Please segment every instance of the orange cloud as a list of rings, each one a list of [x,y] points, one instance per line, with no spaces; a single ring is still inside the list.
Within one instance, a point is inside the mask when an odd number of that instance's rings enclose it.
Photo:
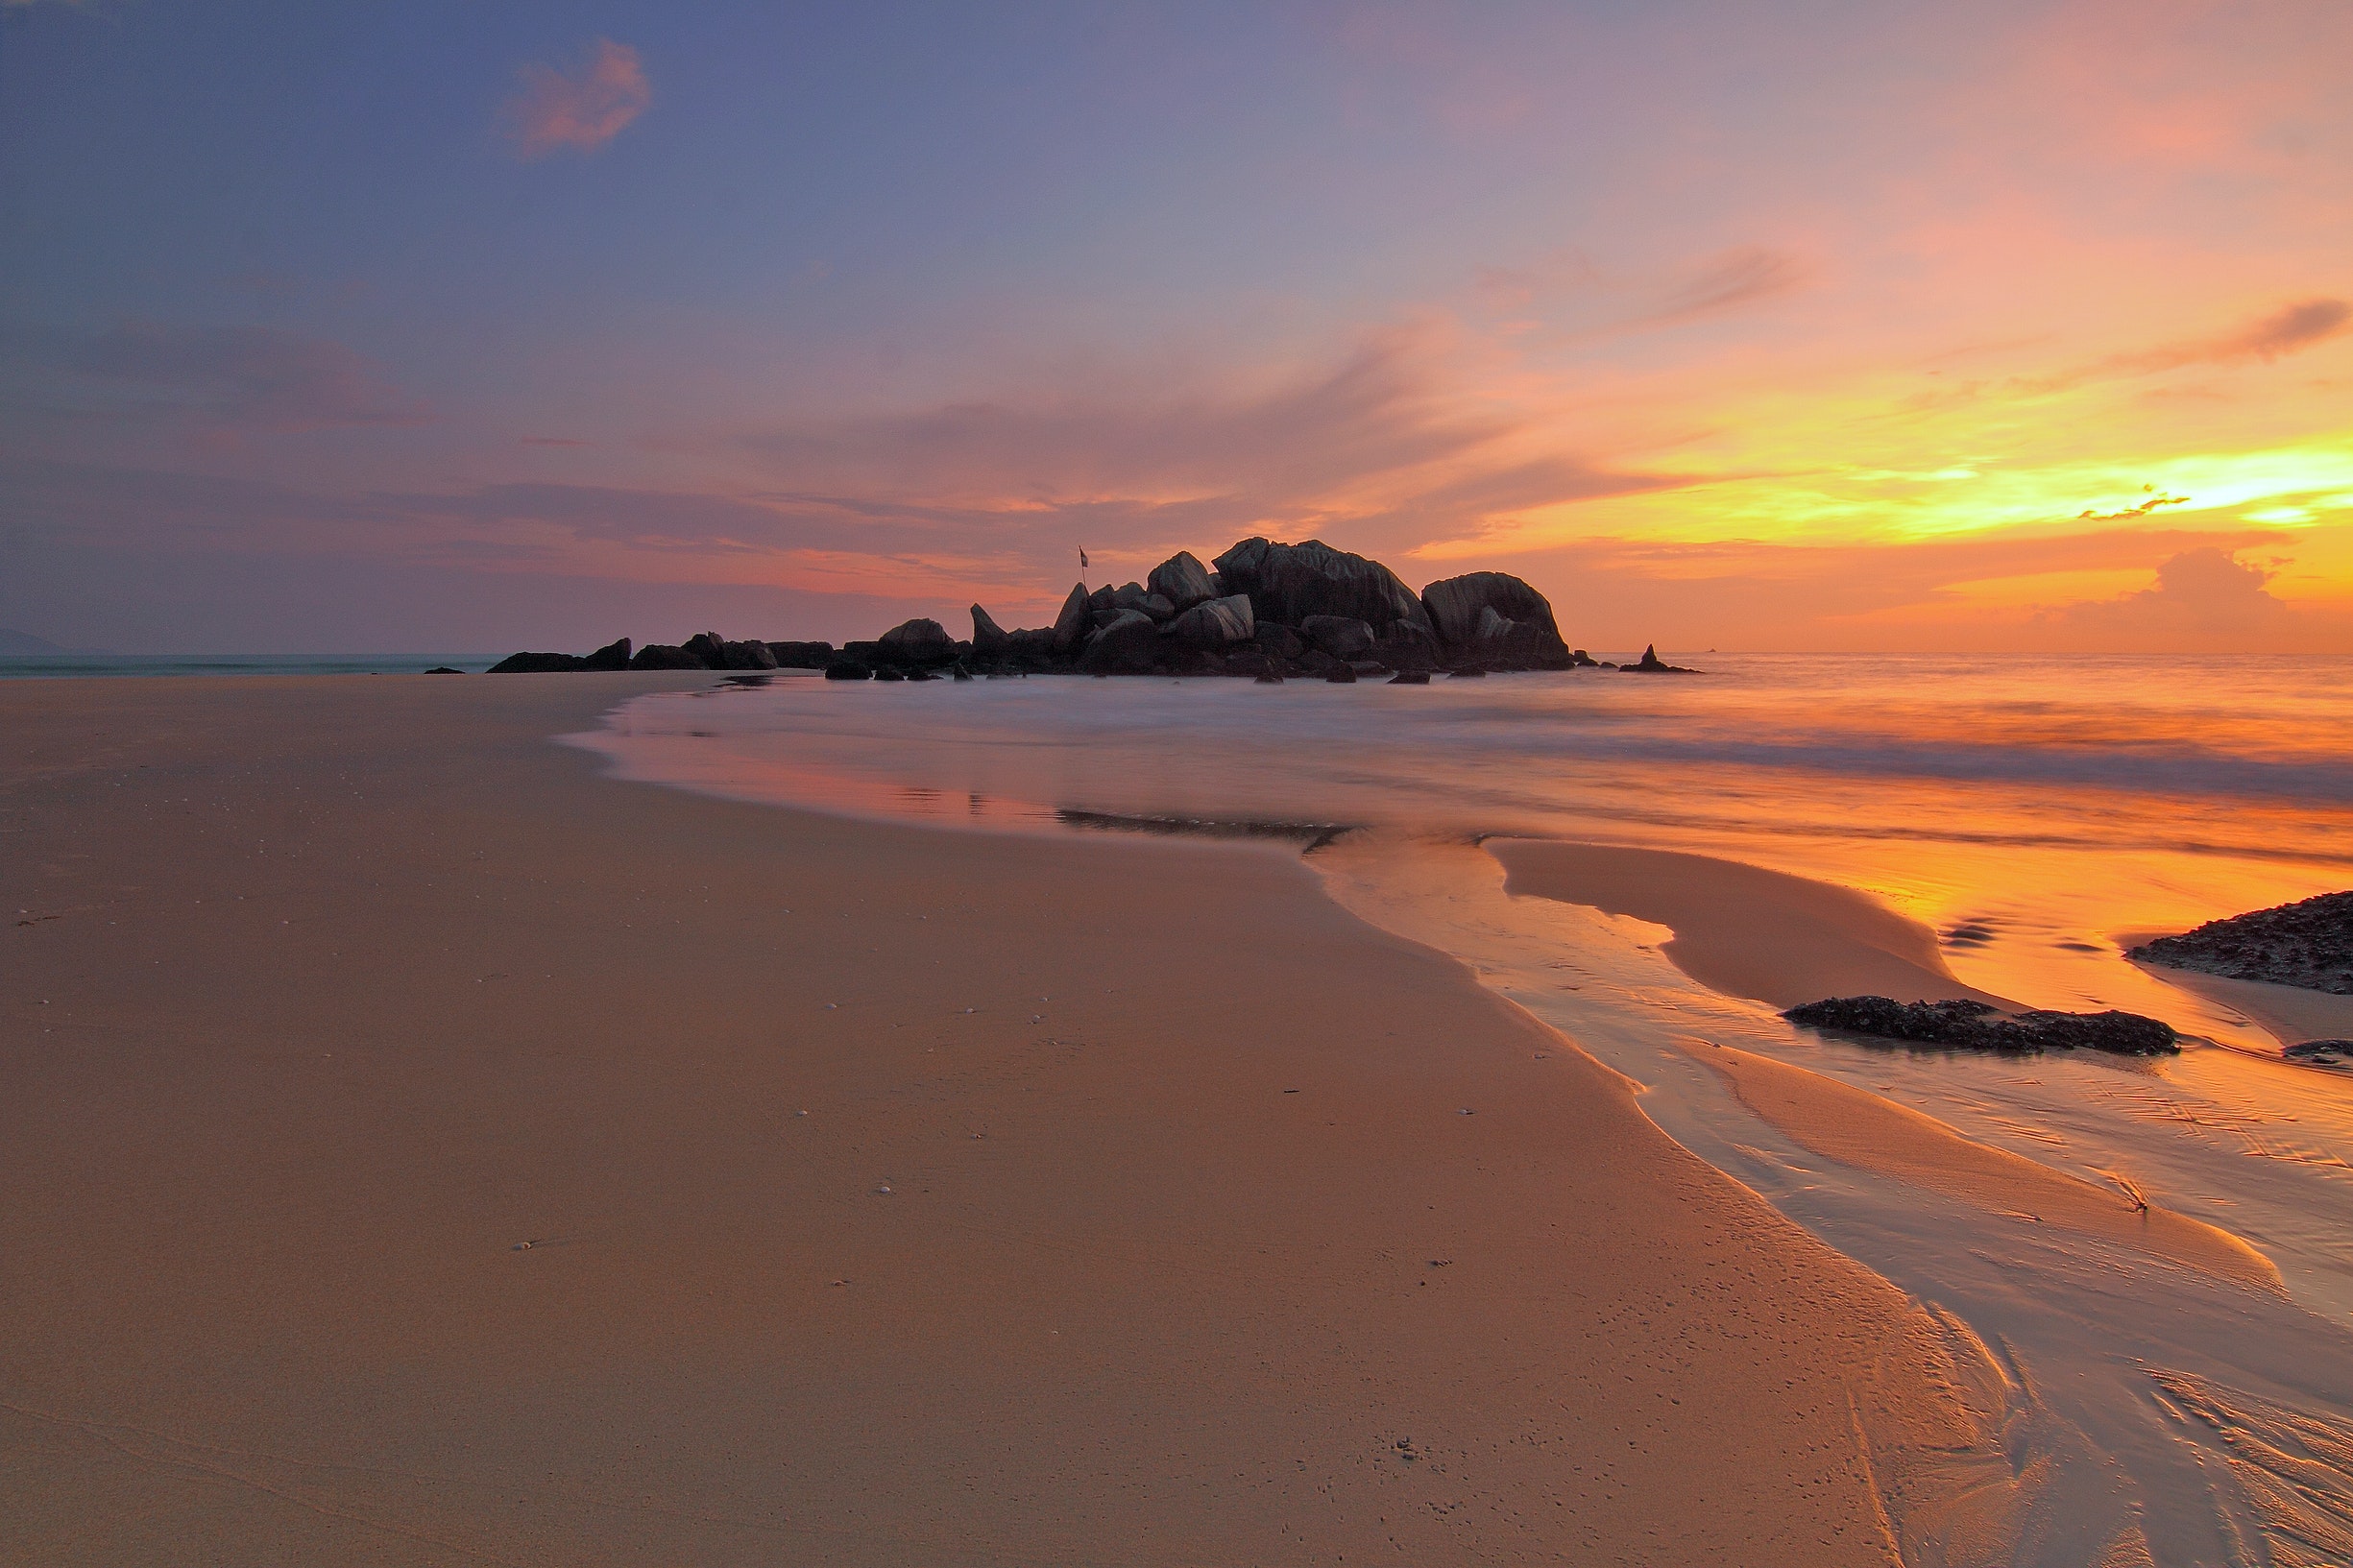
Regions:
[[[2137,377],[2195,365],[2268,362],[2312,347],[2341,332],[2353,317],[2353,304],[2335,298],[2314,298],[2291,304],[2222,333],[2161,345],[2147,350],[2110,355],[2083,366],[2027,383],[2035,391],[2062,390],[2090,380]]]
[[[504,119],[519,157],[529,161],[565,148],[590,153],[608,143],[643,111],[652,98],[637,50],[600,37],[577,71],[570,76],[553,66],[532,62],[521,68],[519,89],[504,107]]]

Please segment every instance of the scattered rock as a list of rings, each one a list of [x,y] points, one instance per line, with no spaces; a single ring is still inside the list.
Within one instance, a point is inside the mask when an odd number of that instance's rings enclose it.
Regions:
[[[1426,670],[1416,669],[1412,670],[1401,670],[1395,674],[1388,684],[1427,685],[1430,679],[1430,672]]]
[[[1822,1001],[1787,1010],[1782,1016],[1801,1026],[1878,1038],[1996,1051],[2029,1052],[2081,1048],[2139,1057],[2178,1051],[2176,1031],[2159,1020],[2116,1010],[2086,1014],[2029,1009],[2008,1018],[1987,1003],[1966,1001],[1899,1002],[1884,997],[1865,996]]]
[[[873,667],[872,678],[880,682],[902,682],[908,677],[902,669],[890,664],[882,664]]]
[[[834,661],[837,653],[832,643],[825,641],[769,641],[767,646],[779,668],[823,669]]]
[[[2285,1048],[2283,1055],[2286,1059],[2305,1064],[2332,1068],[2353,1068],[2353,1040],[2340,1039],[2322,1039],[2304,1042]]]
[[[870,667],[854,660],[838,659],[827,664],[823,672],[825,679],[834,681],[867,680],[872,676]]]
[[[436,666],[423,672],[431,675],[461,674],[466,672],[454,667],[443,665],[445,666]]]
[[[2353,891],[2343,891],[2208,923],[2183,934],[2159,939],[2131,950],[2126,955],[2135,961],[2242,979],[2292,986],[2336,995],[2353,995]]]

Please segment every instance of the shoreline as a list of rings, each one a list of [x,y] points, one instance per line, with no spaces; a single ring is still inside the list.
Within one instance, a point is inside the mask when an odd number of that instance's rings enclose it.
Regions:
[[[661,678],[568,675],[482,682],[254,678],[11,684],[0,704],[23,747],[2,775],[14,926],[0,1167],[21,1199],[0,1217],[0,1438],[33,1506],[0,1530],[7,1556],[56,1562],[148,1561],[179,1539],[340,1561],[764,1559],[789,1544],[841,1560],[1292,1561],[1639,1550],[1655,1561],[1888,1562],[1905,1502],[1950,1501],[1955,1464],[1991,1462],[1968,1368],[1916,1306],[1652,1126],[1615,1074],[1482,988],[1460,964],[1355,920],[1290,856],[1249,846],[936,833],[618,782],[555,738]]]

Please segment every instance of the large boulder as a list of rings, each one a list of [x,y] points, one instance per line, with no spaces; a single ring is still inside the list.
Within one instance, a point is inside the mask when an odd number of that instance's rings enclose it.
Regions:
[[[1566,668],[1575,659],[1560,636],[1551,607],[1543,595],[1520,578],[1505,573],[1482,571],[1436,582],[1425,587],[1420,597],[1429,623],[1445,652],[1452,657],[1490,657],[1473,646],[1491,639],[1482,639],[1483,616],[1491,612],[1503,621],[1528,626],[1533,630],[1514,640],[1514,646],[1531,655],[1526,662]]]
[[[1296,628],[1274,622],[1260,620],[1253,627],[1253,638],[1261,651],[1272,660],[1296,660],[1307,651],[1308,643]]]
[[[631,639],[622,638],[584,657],[580,668],[597,671],[619,671],[629,668],[632,653]]]
[[[1151,670],[1161,651],[1157,624],[1139,611],[1123,611],[1094,634],[1079,656],[1078,666],[1081,672],[1093,674],[1140,673]]]
[[[714,632],[704,632],[690,638],[683,646],[686,652],[695,658],[700,667],[716,670],[725,668],[725,639]]]
[[[883,659],[903,665],[919,665],[948,663],[956,657],[955,641],[936,620],[919,617],[908,620],[885,633],[878,640],[878,652]]]
[[[773,670],[779,667],[777,659],[764,640],[729,640],[721,644],[722,663],[716,667],[733,671],[757,671]]]
[[[1089,595],[1084,584],[1076,584],[1061,607],[1053,629],[1053,651],[1057,654],[1067,654],[1074,650],[1084,638],[1092,626],[1092,609]]]
[[[1425,628],[1429,622],[1421,601],[1395,574],[1377,562],[1313,541],[1295,545],[1254,538],[1240,543],[1215,559],[1226,593],[1248,593],[1257,621],[1298,625],[1312,615],[1339,615],[1364,620],[1378,634],[1398,621]]]
[[[1305,617],[1299,624],[1298,630],[1311,646],[1343,661],[1353,661],[1366,658],[1375,646],[1374,634],[1370,624],[1356,617],[1320,615]]]
[[[831,642],[819,640],[778,641],[770,640],[767,646],[779,668],[823,669],[835,660],[836,652]]]
[[[1572,661],[1567,655],[1556,652],[1558,638],[1547,639],[1542,627],[1531,621],[1513,620],[1501,615],[1491,605],[1481,609],[1476,628],[1468,646],[1456,649],[1457,654],[1497,668],[1564,667]]]
[[[1157,622],[1167,622],[1176,613],[1174,604],[1164,596],[1148,591],[1138,584],[1130,583],[1120,588],[1113,595],[1112,606],[1114,610],[1137,610]]]
[[[1782,1016],[1802,1026],[1878,1038],[2005,1052],[2028,1052],[2082,1049],[2140,1056],[2174,1053],[2179,1049],[2175,1031],[2162,1021],[2112,1009],[2091,1015],[2030,1009],[2005,1018],[1985,1002],[1958,1000],[1904,1003],[1879,995],[1829,999],[1789,1009]]]
[[[643,671],[701,670],[711,668],[698,656],[681,645],[648,644],[637,650],[630,663],[630,669]]]
[[[972,646],[975,656],[993,659],[1002,656],[1009,650],[1010,640],[1008,634],[998,625],[982,605],[975,603],[970,607],[973,625]]]
[[[1189,551],[1181,551],[1152,569],[1147,582],[1150,591],[1168,600],[1176,613],[1180,614],[1220,595],[1207,568]]]
[[[518,652],[492,666],[488,673],[546,673],[577,671],[588,667],[582,656],[548,652]]]
[[[1255,627],[1251,603],[1246,595],[1234,595],[1201,602],[1178,615],[1170,624],[1167,636],[1179,646],[1192,651],[1219,651],[1253,640]]]

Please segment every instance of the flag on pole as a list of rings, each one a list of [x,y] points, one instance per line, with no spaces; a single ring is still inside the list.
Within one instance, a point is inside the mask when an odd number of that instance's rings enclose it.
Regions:
[[[1082,570],[1087,569],[1089,566],[1087,555],[1082,546],[1079,550],[1080,562]]]

